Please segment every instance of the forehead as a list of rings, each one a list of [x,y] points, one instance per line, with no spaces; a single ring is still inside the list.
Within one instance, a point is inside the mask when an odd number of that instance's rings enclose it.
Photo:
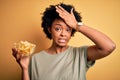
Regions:
[[[56,25],[67,26],[67,24],[61,19],[55,19],[52,24],[52,26]]]

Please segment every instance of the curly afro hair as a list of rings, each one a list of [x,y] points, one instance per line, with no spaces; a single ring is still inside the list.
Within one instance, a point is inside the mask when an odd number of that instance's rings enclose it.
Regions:
[[[55,5],[56,6],[60,5],[62,7],[67,11],[70,13],[72,8],[73,8],[73,12],[75,17],[78,22],[83,22],[81,20],[82,18],[78,12],[76,11],[75,10],[74,6],[70,5],[65,5],[67,4],[59,3],[61,4],[54,5],[50,5],[50,7],[46,8],[46,9],[43,14],[42,19],[42,27],[45,34],[46,34],[47,38],[52,39],[51,34],[50,32],[49,34],[48,28],[51,27],[51,26],[55,19],[61,19],[61,18],[57,12],[56,11]],[[77,30],[72,29],[72,33],[71,36],[73,36],[76,31]]]

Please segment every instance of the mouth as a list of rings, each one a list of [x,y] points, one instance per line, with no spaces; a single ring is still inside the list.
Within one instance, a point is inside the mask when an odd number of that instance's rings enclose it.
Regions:
[[[67,41],[64,39],[59,39],[58,41],[61,43],[65,43]]]

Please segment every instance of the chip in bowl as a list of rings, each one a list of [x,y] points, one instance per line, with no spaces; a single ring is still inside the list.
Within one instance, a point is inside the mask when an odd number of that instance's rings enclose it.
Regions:
[[[29,56],[34,52],[36,45],[27,41],[21,41],[17,43],[14,43],[14,48],[16,48],[22,56]]]

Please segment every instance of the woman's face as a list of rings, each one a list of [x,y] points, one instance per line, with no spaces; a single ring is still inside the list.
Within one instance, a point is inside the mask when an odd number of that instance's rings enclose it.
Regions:
[[[50,27],[50,32],[52,36],[53,42],[55,45],[63,47],[66,46],[70,39],[71,38],[72,28],[71,28],[61,19],[57,19],[53,21],[55,22],[52,23],[51,29]]]

